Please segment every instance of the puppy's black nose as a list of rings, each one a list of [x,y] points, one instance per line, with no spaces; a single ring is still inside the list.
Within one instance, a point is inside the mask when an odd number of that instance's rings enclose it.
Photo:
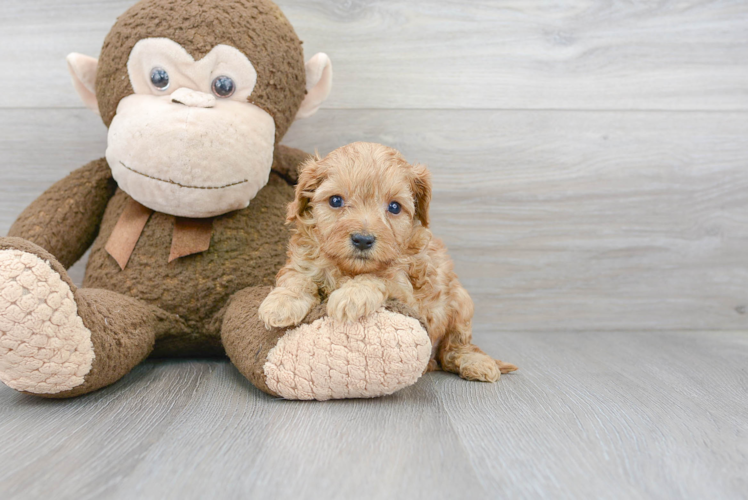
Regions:
[[[360,250],[369,250],[374,244],[376,239],[373,235],[356,234],[351,235],[351,240],[354,246],[355,247]]]

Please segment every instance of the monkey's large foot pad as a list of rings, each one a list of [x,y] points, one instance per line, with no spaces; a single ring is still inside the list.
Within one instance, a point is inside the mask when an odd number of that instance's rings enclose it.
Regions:
[[[318,400],[353,398],[367,398],[387,395],[413,384],[424,373],[431,355],[431,342],[425,330],[417,320],[382,308],[355,323],[338,322],[326,316],[308,324],[304,324],[285,334],[268,354],[264,369],[267,385],[274,392],[287,399]]]
[[[52,394],[71,389],[82,384],[93,363],[94,351],[90,332],[84,325],[77,313],[77,308],[71,288],[49,264],[34,254],[12,249],[0,250],[0,381],[16,390],[39,394]]]

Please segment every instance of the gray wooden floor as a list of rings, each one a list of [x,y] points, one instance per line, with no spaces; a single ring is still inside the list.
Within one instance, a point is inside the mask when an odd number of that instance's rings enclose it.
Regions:
[[[611,498],[748,498],[748,3],[731,0],[677,0],[622,2],[615,0],[374,0],[277,0],[311,53],[327,51],[336,67],[333,94],[317,115],[293,126],[284,143],[323,154],[354,139],[381,142],[399,148],[408,159],[428,164],[434,175],[433,230],[447,242],[461,279],[476,301],[476,341],[490,353],[522,367],[495,385],[468,383],[447,374],[431,374],[401,393],[377,400],[304,403],[274,400],[257,391],[226,362],[193,360],[145,363],[114,387],[71,401],[43,401],[0,386],[0,499],[66,498]],[[78,101],[67,74],[64,55],[74,51],[96,56],[111,24],[135,0],[0,0],[0,234],[4,234],[20,211],[58,178],[105,153],[107,129]],[[81,282],[85,258],[70,273]]]
[[[413,386],[388,398],[317,403],[275,400],[254,389],[228,362],[206,361],[148,362],[113,387],[73,401],[47,401],[0,387],[0,431],[4,437],[0,471],[0,496],[5,500],[20,498],[266,498],[270,499],[359,498],[549,498],[553,499],[712,498],[745,498],[748,491],[748,368],[748,334],[743,332],[537,333],[479,333],[477,339],[488,351],[518,363],[523,369],[494,384],[470,383],[443,373],[429,374]]]

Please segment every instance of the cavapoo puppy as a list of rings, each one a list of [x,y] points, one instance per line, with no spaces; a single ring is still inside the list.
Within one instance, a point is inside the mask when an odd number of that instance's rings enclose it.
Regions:
[[[335,150],[323,159],[311,159],[302,167],[293,202],[288,207],[288,223],[295,223],[295,230],[289,244],[288,262],[277,274],[277,285],[260,306],[259,315],[268,327],[285,327],[297,324],[322,300],[327,299],[327,313],[334,319],[354,322],[380,308],[388,298],[396,298],[417,311],[426,326],[435,351],[428,367],[457,373],[465,379],[492,382],[499,380],[500,374],[516,370],[515,366],[491,358],[472,343],[471,324],[474,308],[471,298],[459,282],[443,243],[428,230],[431,193],[430,174],[424,166],[408,164],[396,150],[378,144],[354,143]]]

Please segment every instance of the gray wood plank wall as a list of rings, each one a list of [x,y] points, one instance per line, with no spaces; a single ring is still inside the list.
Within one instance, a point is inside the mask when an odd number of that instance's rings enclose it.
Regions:
[[[748,3],[724,0],[640,2],[599,1],[378,1],[278,0],[311,54],[321,50],[332,56],[336,83],[330,99],[314,118],[296,123],[284,142],[323,153],[354,140],[377,141],[397,147],[411,160],[427,163],[435,174],[434,229],[449,245],[460,276],[477,302],[476,322],[483,331],[748,329]],[[16,215],[54,180],[105,152],[106,130],[96,117],[85,110],[72,89],[63,57],[73,51],[96,55],[113,21],[132,1],[79,0],[73,3],[48,0],[0,3],[0,232],[6,232]],[[84,266],[78,265],[72,274],[80,281]]]

